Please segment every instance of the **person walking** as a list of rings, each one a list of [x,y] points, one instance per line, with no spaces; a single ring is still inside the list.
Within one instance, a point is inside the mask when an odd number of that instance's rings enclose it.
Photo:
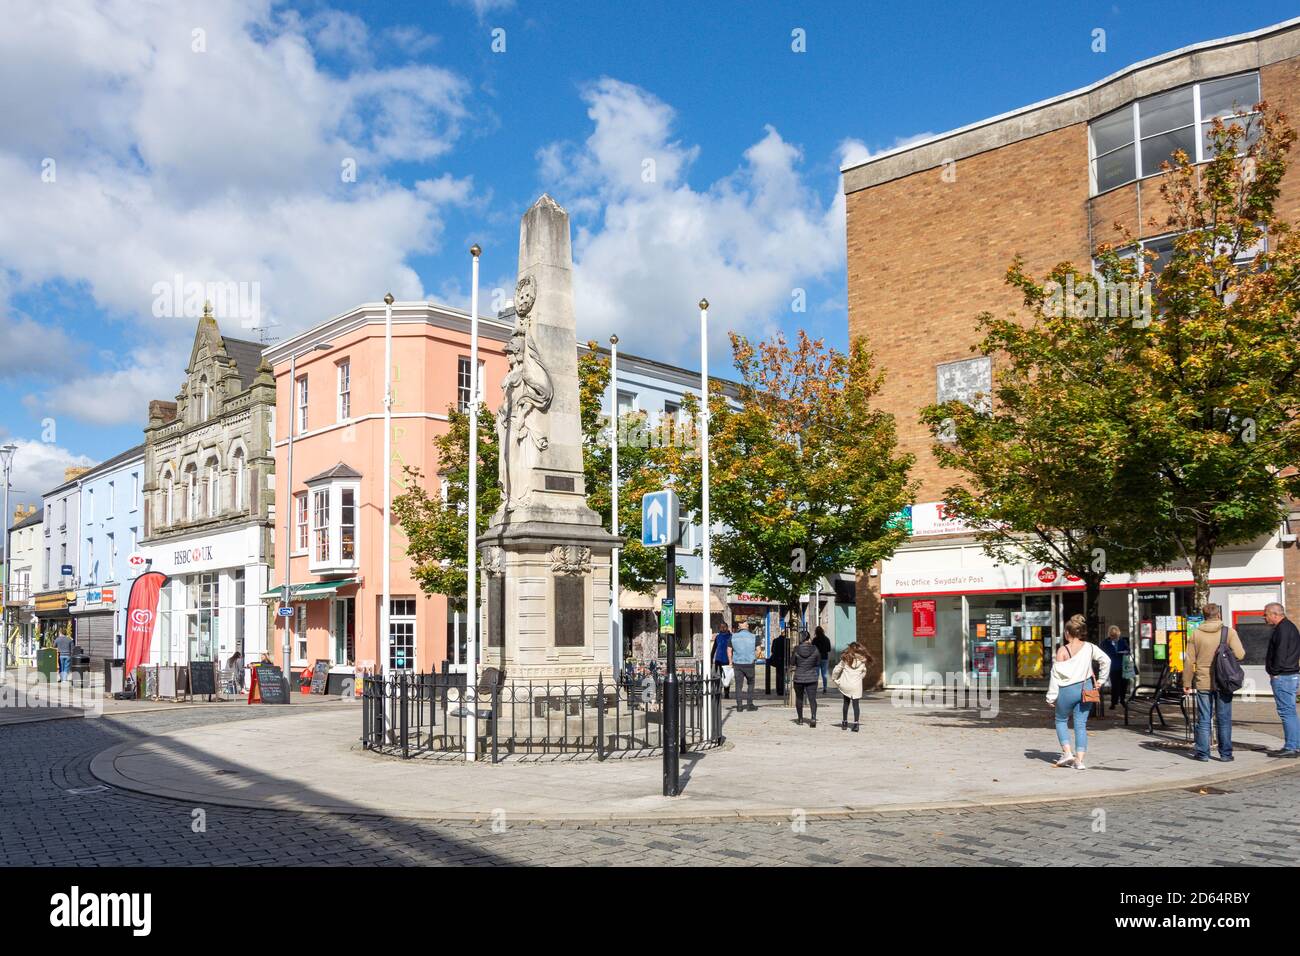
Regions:
[[[789,640],[787,631],[783,628],[776,638],[772,641],[768,665],[775,669],[777,687],[776,692],[778,696],[784,696],[786,691],[786,666],[789,654]]]
[[[1093,702],[1085,699],[1085,693],[1092,697],[1098,694],[1110,675],[1110,660],[1099,647],[1086,641],[1087,626],[1083,615],[1075,614],[1065,623],[1065,640],[1055,653],[1046,700],[1055,709],[1055,726],[1061,752],[1053,766],[1084,770],[1087,747],[1087,722]],[[1072,754],[1070,739],[1070,721],[1073,719],[1074,749]],[[1094,677],[1093,664],[1100,666],[1098,676]]]
[[[820,625],[815,628],[813,643],[821,656],[819,668],[819,673],[823,692],[828,691],[829,663],[832,649],[831,642]]]
[[[798,725],[803,723],[804,697],[808,701],[810,717],[810,727],[816,728],[817,704],[817,684],[820,671],[821,656],[808,633],[803,632],[800,642],[794,652],[794,676],[795,703]]]
[[[757,656],[757,638],[746,623],[738,630],[732,633],[727,651],[728,655],[728,662],[733,667],[736,693],[735,713],[747,709],[758,710],[753,701],[754,697],[755,663]],[[744,695],[746,688],[748,692],[748,708],[745,704]]]
[[[1217,731],[1220,761],[1227,762],[1233,761],[1231,730],[1233,688],[1217,688],[1214,676],[1214,659],[1221,646],[1226,646],[1237,661],[1244,659],[1245,651],[1237,632],[1223,622],[1219,605],[1208,602],[1202,609],[1204,620],[1191,635],[1186,648],[1183,673],[1184,694],[1190,696],[1195,695],[1196,717],[1194,760],[1205,762],[1210,760],[1212,717]]]
[[[728,624],[724,620],[719,631],[714,637],[712,648],[712,659],[715,668],[721,677],[722,668],[728,665],[731,639],[731,632]],[[724,684],[724,699],[730,699],[730,684]]]
[[[1128,682],[1124,675],[1124,660],[1130,653],[1130,644],[1118,626],[1112,625],[1108,630],[1107,637],[1101,642],[1100,646],[1110,660],[1110,704],[1112,708],[1118,707],[1125,698]]]
[[[863,695],[864,686],[868,663],[875,659],[859,644],[855,642],[847,645],[830,676],[842,695],[842,714],[841,729],[849,729],[848,713],[851,702],[853,711],[852,732],[858,732],[860,719],[860,701]]]
[[[1300,719],[1297,715],[1297,693],[1300,688],[1300,629],[1287,618],[1282,604],[1274,602],[1265,607],[1265,619],[1272,629],[1266,654],[1265,669],[1270,678],[1276,709],[1283,725],[1284,743],[1282,748],[1268,752],[1268,756],[1283,758],[1300,758]]]
[[[58,659],[58,682],[61,683],[70,680],[70,671],[74,642],[70,636],[61,633],[54,641],[54,646],[56,650]]]

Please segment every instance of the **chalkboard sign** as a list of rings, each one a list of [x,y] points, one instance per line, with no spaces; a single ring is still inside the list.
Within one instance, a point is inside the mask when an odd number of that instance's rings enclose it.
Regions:
[[[255,670],[261,704],[287,704],[289,700],[282,670],[277,665],[261,664]]]
[[[330,661],[326,659],[318,659],[313,666],[310,693],[314,695],[326,695],[330,665]]]
[[[216,682],[215,663],[211,661],[192,661],[189,666],[190,694],[195,695],[206,695],[210,696],[216,694]]]

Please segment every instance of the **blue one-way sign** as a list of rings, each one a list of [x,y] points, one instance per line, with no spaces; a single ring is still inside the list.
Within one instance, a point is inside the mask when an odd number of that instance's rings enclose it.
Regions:
[[[670,489],[645,494],[642,499],[642,545],[649,547],[664,547],[676,543],[679,521],[679,503],[676,493]]]

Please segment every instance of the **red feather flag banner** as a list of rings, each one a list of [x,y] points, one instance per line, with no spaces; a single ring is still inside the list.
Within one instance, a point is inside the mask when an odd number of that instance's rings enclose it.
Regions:
[[[126,617],[126,654],[123,675],[131,675],[136,667],[148,659],[157,616],[161,588],[170,578],[162,572],[150,571],[137,577],[132,584]]]

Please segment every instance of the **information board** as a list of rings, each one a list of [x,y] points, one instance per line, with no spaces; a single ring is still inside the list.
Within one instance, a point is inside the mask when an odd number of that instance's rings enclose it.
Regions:
[[[195,695],[213,695],[217,694],[215,663],[211,661],[191,661],[189,669],[190,694]]]
[[[328,691],[328,682],[330,666],[330,661],[326,659],[318,659],[313,666],[310,693],[316,695],[326,695]]]
[[[252,677],[249,694],[249,703],[287,704],[289,700],[282,670],[278,666],[271,664],[259,664],[251,669]]]

